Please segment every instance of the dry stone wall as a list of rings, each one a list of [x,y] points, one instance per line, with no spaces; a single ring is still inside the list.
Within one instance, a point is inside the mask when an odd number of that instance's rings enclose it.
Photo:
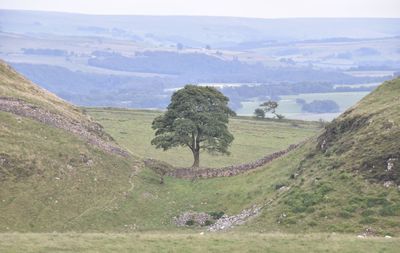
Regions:
[[[192,168],[194,167],[186,168],[176,168],[164,162],[158,161],[154,159],[149,159],[145,160],[145,165],[149,167],[154,166],[165,166],[166,174],[168,176],[185,179],[195,179],[221,177],[228,177],[237,175],[257,168],[267,164],[276,159],[285,155],[291,151],[295,149],[303,143],[299,143],[290,145],[287,149],[276,152],[265,156],[255,161],[248,163],[236,165],[229,166],[220,168]]]
[[[0,111],[8,112],[20,116],[29,118],[50,126],[62,129],[68,131],[105,151],[123,156],[128,156],[127,152],[112,143],[101,138],[98,133],[102,133],[102,129],[101,126],[95,123],[89,124],[83,124],[82,122],[76,121],[31,104],[19,99],[4,97],[0,97]]]

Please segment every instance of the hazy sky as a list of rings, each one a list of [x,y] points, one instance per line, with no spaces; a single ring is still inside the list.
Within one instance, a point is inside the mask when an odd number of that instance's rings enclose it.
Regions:
[[[73,12],[93,14],[114,14],[159,15],[191,15],[224,16],[253,17],[266,18],[299,17],[400,17],[400,0],[0,0],[0,9],[17,9]]]

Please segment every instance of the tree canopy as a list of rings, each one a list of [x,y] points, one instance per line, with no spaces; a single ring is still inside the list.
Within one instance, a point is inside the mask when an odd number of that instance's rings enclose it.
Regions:
[[[278,102],[270,100],[261,104],[260,105],[260,106],[265,113],[264,114],[269,112],[276,116],[279,119],[283,119],[284,117],[283,115],[276,113],[276,109],[278,108]]]
[[[228,149],[234,138],[228,129],[229,116],[236,115],[228,106],[229,99],[216,89],[212,87],[204,87],[192,85],[187,85],[182,89],[177,91],[172,95],[170,104],[168,105],[167,110],[164,114],[154,119],[151,127],[156,130],[155,137],[151,142],[155,146],[164,150],[180,146],[187,147],[192,151],[194,159],[193,167],[198,167],[200,163],[200,150],[205,150],[213,154],[221,153],[224,154],[229,154]]]

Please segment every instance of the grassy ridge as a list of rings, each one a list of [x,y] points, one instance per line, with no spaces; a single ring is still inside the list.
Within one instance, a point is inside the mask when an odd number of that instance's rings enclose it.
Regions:
[[[85,141],[67,131],[49,126],[31,119],[0,111],[0,231],[62,231],[66,229],[91,229],[92,224],[81,225],[82,218],[95,212],[99,209],[104,209],[121,200],[126,192],[132,187],[128,177],[142,165],[137,160],[131,157],[125,158],[107,153],[89,144]],[[3,62],[0,62],[0,97],[10,97],[24,100],[35,106],[48,110],[72,121],[78,121],[83,124],[97,124],[92,121],[78,109],[32,83],[20,75]],[[99,138],[104,138],[102,131],[91,134],[99,134]]]
[[[24,77],[0,59],[0,97],[10,97],[24,100],[29,103],[43,108],[62,115],[81,122],[89,123],[89,118],[81,113],[80,109],[68,103],[47,90],[41,88]]]

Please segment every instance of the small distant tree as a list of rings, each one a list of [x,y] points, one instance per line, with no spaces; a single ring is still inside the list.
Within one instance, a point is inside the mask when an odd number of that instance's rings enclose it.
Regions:
[[[265,113],[263,109],[259,108],[257,108],[256,110],[255,108],[254,114],[256,118],[265,118]]]
[[[269,112],[273,114],[279,119],[283,119],[285,117],[281,114],[276,113],[276,109],[278,108],[278,102],[270,100],[269,101],[262,103],[260,106],[265,113],[267,113]]]
[[[228,129],[229,116],[236,115],[228,106],[229,99],[216,89],[212,87],[204,87],[192,85],[186,85],[184,88],[177,91],[172,95],[171,102],[168,106],[165,114],[155,118],[152,124],[152,128],[156,130],[155,137],[151,142],[155,146],[164,150],[179,146],[187,147],[192,151],[194,159],[193,167],[199,167],[200,161],[200,150],[202,149],[214,154],[218,153],[229,154],[228,148],[234,138]]]
[[[211,50],[211,46],[210,45],[206,45],[205,48],[207,50]]]

